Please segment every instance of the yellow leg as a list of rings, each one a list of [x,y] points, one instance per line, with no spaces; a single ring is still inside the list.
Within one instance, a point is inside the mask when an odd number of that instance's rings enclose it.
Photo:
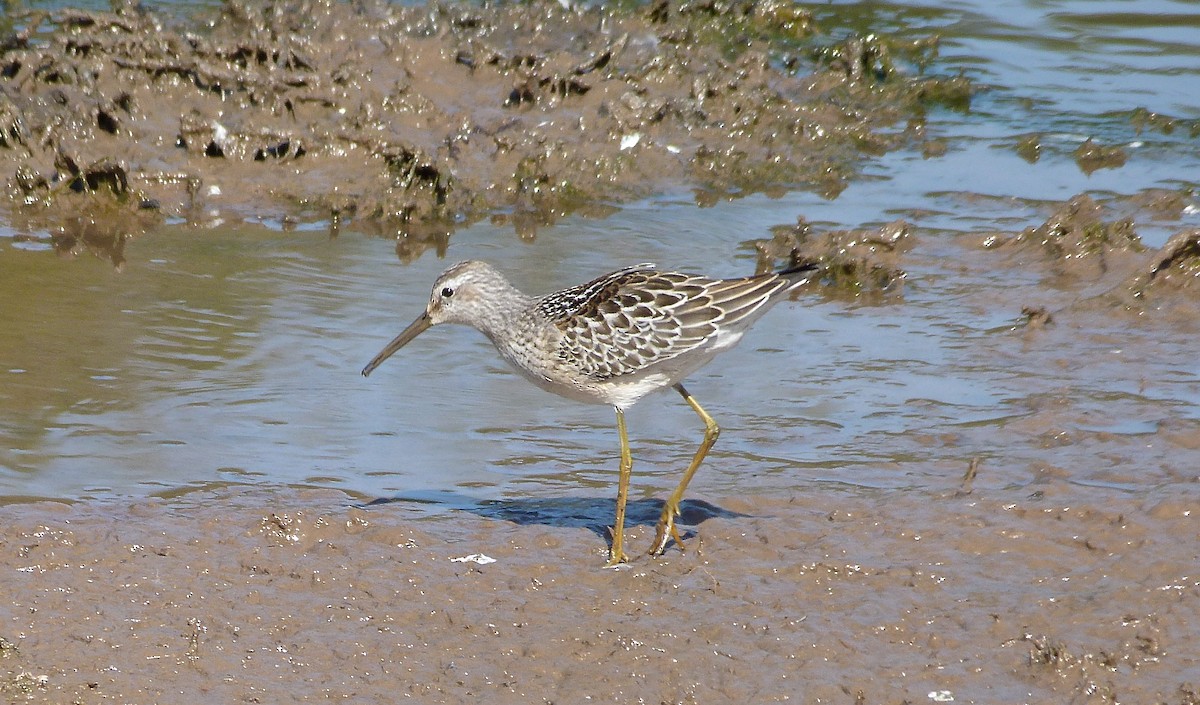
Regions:
[[[628,557],[623,550],[623,535],[625,514],[632,464],[632,458],[628,440],[625,420],[623,412],[619,407],[614,407],[616,414],[618,431],[620,443],[620,456],[619,481],[614,526],[611,533],[612,541],[609,560],[605,567],[611,567],[627,561]]]
[[[720,430],[715,422],[681,384],[675,384],[674,388],[700,417],[705,422],[705,431],[704,438],[678,486],[666,501],[657,527],[655,540],[649,552],[652,555],[659,555],[665,550],[668,539],[673,538],[678,546],[683,549],[682,539],[675,526],[675,517],[680,514],[679,506],[686,488],[708,452],[719,436]]]

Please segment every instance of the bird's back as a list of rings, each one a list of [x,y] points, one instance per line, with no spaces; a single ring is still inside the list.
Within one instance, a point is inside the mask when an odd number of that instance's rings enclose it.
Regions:
[[[749,326],[776,302],[805,280],[811,266],[745,278],[721,279],[655,270],[651,265],[639,265],[610,273],[590,282],[537,299],[533,310],[545,323],[554,347],[551,364],[553,376],[568,378],[576,388],[586,387],[583,396],[618,394],[627,404],[654,389],[674,384],[708,362],[716,354],[735,345]],[[570,397],[581,395],[551,388]],[[614,403],[610,398],[597,398],[592,400]]]

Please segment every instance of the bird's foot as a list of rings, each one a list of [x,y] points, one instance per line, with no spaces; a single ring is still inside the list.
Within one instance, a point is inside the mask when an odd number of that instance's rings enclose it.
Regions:
[[[669,539],[673,539],[681,551],[685,550],[684,543],[675,524],[675,517],[681,513],[678,504],[668,501],[665,505],[656,529],[656,537],[648,554],[655,556],[661,555],[665,550]]]
[[[610,558],[605,564],[604,568],[612,568],[617,567],[628,562],[630,557],[622,551],[620,554],[610,553]]]
[[[612,542],[609,559],[606,563],[604,567],[609,568],[618,566],[629,561],[629,556],[623,551],[623,538],[620,533],[614,532],[612,528],[609,528],[609,532]]]

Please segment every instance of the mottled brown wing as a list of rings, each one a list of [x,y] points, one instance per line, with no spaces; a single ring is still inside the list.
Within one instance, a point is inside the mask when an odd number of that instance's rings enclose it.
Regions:
[[[558,349],[560,359],[595,380],[606,380],[638,372],[718,340],[720,332],[740,333],[775,295],[795,282],[775,274],[739,279],[721,280],[670,272],[657,272],[644,264],[608,274],[584,285],[553,294],[538,302],[539,310],[550,319],[563,334]]]

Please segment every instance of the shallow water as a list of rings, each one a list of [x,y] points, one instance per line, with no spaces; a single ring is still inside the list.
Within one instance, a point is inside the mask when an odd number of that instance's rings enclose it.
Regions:
[[[1040,224],[1054,203],[1085,191],[1099,198],[1132,195],[1149,188],[1194,189],[1200,168],[1200,141],[1186,129],[1138,131],[1130,116],[1137,107],[1193,121],[1200,115],[1200,12],[1189,3],[1004,3],[821,5],[820,13],[860,13],[863,29],[943,35],[936,73],[964,72],[987,86],[967,113],[930,113],[926,133],[946,141],[946,155],[928,159],[911,149],[883,156],[833,201],[802,191],[774,199],[759,195],[700,209],[686,192],[630,204],[607,218],[567,217],[525,241],[508,227],[481,223],[454,233],[444,259],[429,251],[405,265],[395,243],[346,228],[334,239],[323,226],[284,232],[265,223],[199,230],[173,226],[128,243],[121,273],[101,259],[61,260],[41,240],[0,240],[0,496],[75,499],[179,492],[236,483],[332,486],[362,497],[475,498],[591,496],[610,492],[617,445],[611,409],[583,406],[537,391],[503,366],[482,336],[464,328],[430,330],[366,380],[357,372],[423,305],[436,273],[460,258],[487,258],[527,291],[542,292],[577,283],[619,265],[650,260],[669,267],[731,277],[754,270],[753,241],[802,215],[819,227],[867,227],[902,217],[914,225],[918,246],[901,261],[909,273],[901,301],[880,307],[811,298],[778,306],[732,351],[695,376],[688,387],[725,429],[691,493],[755,494],[839,483],[870,488],[954,488],[973,457],[983,460],[977,485],[1018,486],[1060,477],[1080,488],[1133,491],[1192,482],[1197,465],[1200,386],[1192,326],[1150,321],[1142,328],[1095,313],[1065,318],[1036,338],[1013,332],[1023,304],[1070,307],[1088,288],[1056,281],[1043,271],[1006,266],[977,246],[981,234]],[[700,438],[699,422],[669,391],[649,398],[629,412],[638,497],[668,491]],[[1129,152],[1125,166],[1083,173],[1071,154],[1087,136]],[[1194,197],[1180,220],[1137,216],[1138,232],[1150,247],[1200,220]],[[1016,153],[1016,142],[1030,133],[1042,134],[1040,158],[1031,164]]]

